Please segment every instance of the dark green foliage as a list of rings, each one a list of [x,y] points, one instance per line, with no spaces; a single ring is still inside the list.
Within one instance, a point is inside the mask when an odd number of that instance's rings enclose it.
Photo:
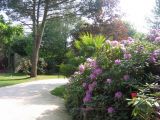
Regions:
[[[11,46],[15,39],[13,38],[23,36],[23,30],[22,26],[16,25],[14,25],[10,22],[6,22],[3,17],[4,16],[0,15],[0,44],[1,60],[3,61],[0,61],[3,67],[4,63],[5,65],[6,66],[2,68],[5,69],[6,69],[6,67],[10,70],[12,70],[14,68],[13,65],[14,67],[13,62],[14,60],[13,59],[14,55],[12,49],[11,51]],[[7,62],[6,60],[7,57]],[[5,60],[5,63],[4,62]]]
[[[86,58],[97,55],[97,52],[102,48],[103,44],[105,41],[105,37],[103,36],[94,36],[90,34],[85,34],[87,35],[82,35],[79,40],[74,41],[73,46],[72,45],[70,49],[66,54],[66,58],[67,58],[65,62],[60,65],[60,70],[63,75],[68,76],[72,75],[79,65],[80,64],[84,62]]]
[[[72,28],[73,23],[71,22],[76,22],[76,18],[73,16],[69,18],[67,17],[63,18],[65,19],[57,18],[56,18],[52,20],[47,22],[46,25],[44,32],[44,37],[43,35],[41,46],[40,53],[40,57],[44,58],[45,60],[48,64],[48,72],[51,73],[55,72],[59,72],[59,65],[63,62],[64,62],[66,50],[67,48],[67,40],[69,36],[69,33]]]
[[[19,42],[15,42],[12,46],[12,50],[16,53],[17,53],[22,56],[26,56],[27,54],[25,50],[26,46],[27,46],[27,42],[25,41],[17,41]]]
[[[45,28],[45,24],[49,19],[53,19],[57,17],[63,18],[67,14],[70,18],[70,15],[74,15],[78,16],[79,14],[83,16],[86,16],[91,18],[97,22],[103,20],[103,14],[102,16],[102,12],[105,16],[107,16],[109,20],[115,16],[115,13],[113,16],[115,9],[114,9],[117,5],[117,1],[119,0],[101,0],[103,1],[95,0],[84,0],[80,1],[74,0],[33,0],[35,1],[27,0],[4,0],[0,1],[0,10],[4,10],[8,16],[15,20],[17,20],[28,25],[24,19],[28,19],[32,21],[32,25],[29,25],[32,29],[33,35],[33,47],[32,54],[33,52],[32,59],[32,72],[31,76],[34,77],[37,75],[37,63],[42,40],[44,28]]]
[[[14,36],[19,36],[23,34],[23,30],[22,26],[18,25],[17,26],[13,26],[11,22],[6,22],[3,17],[4,16],[0,15],[0,32],[1,30],[0,35],[0,43],[3,44],[10,44],[12,41]]]
[[[158,99],[160,95],[159,94],[160,90],[159,88],[160,86],[158,84],[154,83],[150,84],[143,85],[143,86],[139,88],[138,95],[138,97],[133,100],[129,99],[129,100],[128,104],[133,106],[134,108],[132,112],[132,115],[136,118],[142,120],[154,120],[160,117],[160,115],[157,115],[160,113],[159,110],[160,104],[160,100]]]

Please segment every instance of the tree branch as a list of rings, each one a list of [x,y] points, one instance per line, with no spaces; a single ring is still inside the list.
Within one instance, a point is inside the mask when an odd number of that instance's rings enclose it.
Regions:
[[[39,25],[39,20],[40,12],[40,8],[41,0],[38,1],[37,10],[37,29]]]

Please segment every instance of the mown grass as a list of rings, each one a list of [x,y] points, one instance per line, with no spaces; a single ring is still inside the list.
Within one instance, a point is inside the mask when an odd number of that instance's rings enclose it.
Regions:
[[[51,91],[51,94],[59,97],[64,98],[65,91],[66,85],[61,85],[63,86],[60,86]]]
[[[18,73],[14,74],[10,73],[1,73],[0,76],[0,87],[11,85],[17,84],[21,83],[26,82],[37,80],[54,79],[52,78],[64,78],[64,76],[58,75],[39,75],[35,78],[31,78],[27,75],[20,74]]]

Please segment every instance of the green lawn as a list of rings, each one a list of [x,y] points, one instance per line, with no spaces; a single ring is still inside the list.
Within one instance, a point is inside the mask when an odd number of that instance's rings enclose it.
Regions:
[[[64,76],[58,75],[39,75],[35,78],[30,78],[29,76],[21,74],[16,74],[6,73],[2,73],[4,74],[0,74],[0,87],[11,85],[17,84],[20,83],[32,81],[37,80],[49,79],[56,78],[64,78]]]
[[[51,91],[51,94],[59,97],[64,98],[65,90],[66,85],[61,85],[63,86],[58,87]]]

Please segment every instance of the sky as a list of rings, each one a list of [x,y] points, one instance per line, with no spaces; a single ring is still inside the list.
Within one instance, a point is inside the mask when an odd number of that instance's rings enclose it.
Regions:
[[[121,10],[124,14],[124,16],[122,18],[123,20],[128,21],[135,26],[135,27],[139,32],[143,32],[146,33],[149,29],[146,18],[148,18],[152,15],[152,11],[155,5],[155,0],[120,0],[120,4]]]

